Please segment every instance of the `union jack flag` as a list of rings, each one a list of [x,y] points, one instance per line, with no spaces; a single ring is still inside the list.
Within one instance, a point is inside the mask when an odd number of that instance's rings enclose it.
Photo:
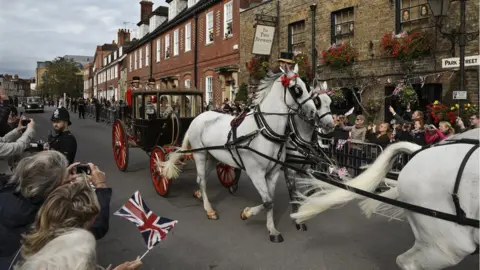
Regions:
[[[178,221],[158,216],[150,210],[142,198],[140,193],[137,190],[126,203],[116,212],[113,214],[118,216],[123,217],[136,224],[137,227],[140,231],[147,245],[148,249],[152,248],[166,237],[167,233],[178,223]]]

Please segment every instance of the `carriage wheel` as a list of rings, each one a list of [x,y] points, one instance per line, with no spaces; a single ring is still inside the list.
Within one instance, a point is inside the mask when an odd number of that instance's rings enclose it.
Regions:
[[[164,197],[168,195],[169,191],[170,181],[167,177],[161,174],[161,168],[157,167],[156,161],[164,162],[166,160],[165,155],[165,151],[160,147],[155,146],[152,150],[150,154],[150,170],[153,184],[156,191],[159,195]]]
[[[126,171],[128,166],[129,149],[128,145],[128,141],[124,126],[121,120],[117,119],[114,123],[112,129],[112,147],[115,161],[118,169],[122,171]]]
[[[217,174],[218,177],[220,181],[224,187],[229,188],[229,190],[232,194],[236,192],[238,182],[241,175],[241,169],[237,169],[230,166],[226,164],[218,162],[216,166]]]

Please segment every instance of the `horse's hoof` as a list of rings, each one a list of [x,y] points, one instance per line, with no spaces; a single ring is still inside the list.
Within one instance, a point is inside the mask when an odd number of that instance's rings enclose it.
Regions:
[[[218,220],[219,218],[219,216],[214,212],[212,213],[207,213],[207,215],[208,219],[213,220]]]
[[[236,192],[238,188],[238,186],[239,185],[236,184],[232,185],[232,186],[228,188],[230,194],[234,195]]]
[[[306,225],[302,223],[303,224],[299,224],[295,223],[295,224],[297,231],[307,231],[307,227]]]
[[[270,235],[270,241],[274,243],[280,243],[284,241],[284,240],[281,234],[277,234],[279,235]]]
[[[193,195],[194,198],[200,200],[202,199],[201,191],[199,190],[198,190],[194,192]]]
[[[240,218],[243,220],[247,220],[248,218],[248,217],[245,213],[245,208],[241,213]]]

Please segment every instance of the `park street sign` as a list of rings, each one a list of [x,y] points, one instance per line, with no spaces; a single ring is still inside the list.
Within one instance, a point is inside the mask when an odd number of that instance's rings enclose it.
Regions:
[[[467,91],[453,91],[453,99],[456,100],[466,100],[467,98]]]
[[[458,68],[460,65],[460,58],[458,57],[454,57],[456,58],[450,58],[442,59],[442,68]],[[480,65],[480,55],[475,55],[477,56],[466,56],[465,59],[465,66],[475,66]]]

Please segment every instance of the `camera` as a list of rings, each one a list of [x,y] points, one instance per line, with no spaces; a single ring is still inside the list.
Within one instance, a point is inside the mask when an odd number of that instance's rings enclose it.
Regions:
[[[89,165],[87,164],[80,164],[76,166],[72,169],[74,169],[77,175],[78,174],[84,173],[88,175],[91,175],[91,170]]]
[[[29,119],[24,119],[22,121],[21,119],[21,124],[22,126],[26,126],[32,121]]]

